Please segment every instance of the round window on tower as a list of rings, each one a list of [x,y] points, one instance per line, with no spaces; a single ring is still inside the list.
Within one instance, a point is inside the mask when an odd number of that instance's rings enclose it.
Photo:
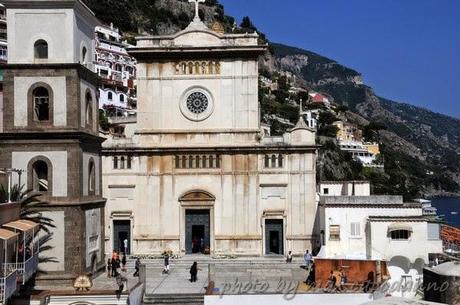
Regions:
[[[183,115],[188,119],[194,121],[202,121],[208,118],[212,114],[213,110],[213,100],[211,95],[206,89],[199,87],[195,87],[188,90],[183,94],[182,99],[180,104],[180,108]]]

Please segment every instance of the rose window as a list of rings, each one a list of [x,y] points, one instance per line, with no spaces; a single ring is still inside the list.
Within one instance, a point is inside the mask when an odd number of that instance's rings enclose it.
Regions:
[[[186,101],[186,104],[189,111],[195,114],[201,114],[207,110],[209,103],[207,96],[204,93],[200,92],[192,92],[188,97]]]

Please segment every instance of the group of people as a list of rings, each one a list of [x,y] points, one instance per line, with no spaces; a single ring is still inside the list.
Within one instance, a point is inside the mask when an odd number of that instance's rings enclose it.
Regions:
[[[313,262],[313,257],[309,250],[306,250],[304,254],[305,269],[307,269],[308,270],[311,266]],[[293,257],[292,251],[289,251],[286,258],[286,263],[292,263]]]
[[[199,270],[197,262],[194,262],[191,267],[189,272],[191,276],[190,281],[191,282],[196,282],[197,280],[197,275]],[[168,254],[167,253],[164,257],[164,268],[162,272],[164,274],[169,274],[170,270],[170,258]]]
[[[121,260],[119,251],[113,251],[112,253],[112,257],[108,259],[106,268],[107,270],[107,275],[110,279],[110,277],[116,277],[119,273],[120,268],[122,272],[127,272],[126,266],[127,262],[127,258],[125,253],[122,253]]]

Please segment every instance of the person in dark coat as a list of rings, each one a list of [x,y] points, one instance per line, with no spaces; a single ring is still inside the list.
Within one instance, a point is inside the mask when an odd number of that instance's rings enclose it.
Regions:
[[[125,253],[123,253],[122,258],[122,262],[121,260],[122,266],[122,271],[124,272],[128,271],[126,269],[127,259]]]
[[[170,267],[169,265],[169,261],[170,259],[168,254],[165,254],[164,259],[164,265],[163,274],[169,274]]]
[[[197,262],[194,262],[191,268],[190,269],[191,278],[190,281],[192,282],[196,282],[197,280],[197,275],[199,268],[198,270]]]
[[[140,258],[136,258],[135,265],[135,271],[133,275],[134,277],[138,277],[139,276],[140,264]]]
[[[111,273],[112,263],[111,259],[109,258],[107,262],[107,277],[111,278],[109,277],[111,277]]]
[[[114,278],[118,275],[117,268],[118,268],[117,265],[117,261],[116,259],[112,259],[111,262],[111,269],[112,277],[114,277]]]

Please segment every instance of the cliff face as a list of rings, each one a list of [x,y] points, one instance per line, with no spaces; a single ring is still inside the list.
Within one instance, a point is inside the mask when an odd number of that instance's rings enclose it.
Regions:
[[[387,128],[378,132],[378,138],[381,142],[386,164],[385,173],[377,174],[363,172],[331,146],[322,162],[324,171],[318,174],[322,178],[348,179],[353,178],[369,178],[376,186],[376,192],[407,194],[411,196],[460,193],[460,120],[409,105],[398,103],[376,96],[372,89],[364,84],[360,73],[323,56],[306,50],[275,43],[270,43],[270,51],[260,61],[261,70],[270,74],[288,70],[296,76],[296,85],[326,93],[332,97],[336,104],[347,106],[349,110],[346,115],[351,121],[364,126],[370,122],[380,123]],[[139,33],[148,32],[154,34],[172,34],[186,27],[193,17],[193,5],[184,0],[84,0],[102,21],[108,23],[112,22],[123,31],[133,36]],[[254,26],[247,22],[239,27],[235,27],[233,18],[224,14],[224,8],[215,0],[207,0],[200,10],[201,18],[209,25],[218,20],[223,24],[227,32],[243,32],[255,30]],[[266,99],[266,92],[260,91],[262,114],[276,114],[277,118],[290,120],[293,124],[297,119],[297,106],[283,103],[285,96],[278,96],[276,101]],[[275,130],[280,126],[272,126]]]

